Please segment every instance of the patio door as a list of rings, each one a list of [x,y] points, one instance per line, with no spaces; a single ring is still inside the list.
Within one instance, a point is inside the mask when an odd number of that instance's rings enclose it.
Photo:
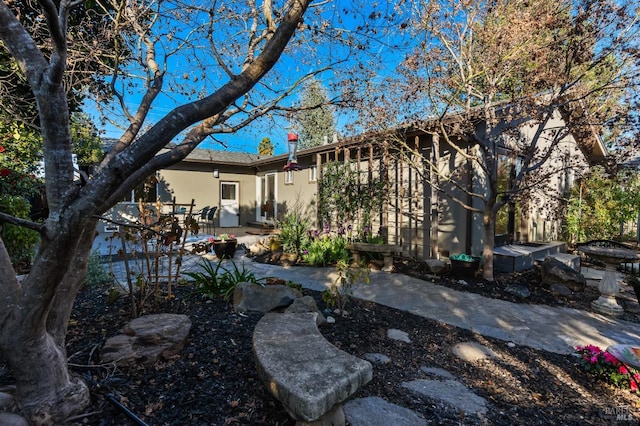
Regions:
[[[221,196],[219,218],[219,227],[239,227],[239,184],[236,182],[221,182],[220,192]]]
[[[258,215],[258,220],[267,220],[277,218],[277,202],[276,173],[269,173],[260,178],[260,185],[258,197],[259,203],[259,209],[257,209]]]

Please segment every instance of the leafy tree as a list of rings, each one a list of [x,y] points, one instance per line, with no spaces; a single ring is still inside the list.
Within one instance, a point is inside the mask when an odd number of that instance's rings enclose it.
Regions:
[[[67,46],[69,57],[73,58],[63,77],[69,104],[70,111],[78,111],[88,89],[103,93],[107,88],[102,73],[113,66],[118,61],[124,61],[127,54],[126,50],[117,50],[124,54],[118,58],[113,54],[115,44],[122,44],[121,36],[125,35],[126,29],[121,29],[121,35],[110,33],[111,29],[106,24],[109,15],[113,10],[108,3],[96,2],[81,2],[70,9],[68,19],[68,35],[74,41]],[[16,121],[37,129],[39,125],[39,120],[35,97],[29,84],[27,76],[3,43],[0,43],[0,100],[0,121],[8,123]],[[17,15],[21,17],[25,27],[33,36],[34,43],[48,56],[52,54],[52,50],[45,20],[41,19],[42,11],[36,3],[20,1],[11,4]]]
[[[81,188],[74,183],[72,158],[73,146],[68,93],[64,83],[79,53],[69,48],[77,28],[69,16],[78,2],[43,0],[32,5],[39,9],[38,21],[47,24],[33,29],[31,20],[20,13],[15,2],[0,3],[0,40],[12,55],[33,92],[36,101],[45,173],[45,191],[50,213],[46,222],[38,223],[0,212],[0,221],[37,231],[42,239],[29,274],[21,283],[16,279],[4,241],[0,240],[0,286],[3,296],[0,306],[0,348],[16,380],[16,399],[22,413],[31,420],[58,424],[87,405],[90,396],[85,382],[69,373],[65,350],[65,336],[74,298],[84,280],[99,217],[156,171],[180,162],[206,138],[219,133],[230,133],[262,117],[266,118],[294,110],[285,104],[300,82],[343,61],[357,44],[356,33],[337,28],[324,2],[308,10],[311,0],[265,1],[259,6],[252,1],[204,6],[199,2],[166,1],[154,4],[108,1],[98,3],[107,15],[102,22],[107,30],[95,44],[109,46],[111,56],[102,69],[111,71],[104,77],[109,87],[89,91],[106,119],[122,127],[122,135]],[[343,46],[331,57],[309,57],[307,48],[321,46]],[[361,32],[371,31],[368,23],[361,23]],[[48,41],[43,47],[38,44],[42,33]],[[357,27],[358,14],[352,20]]]
[[[361,127],[382,132],[385,139],[396,141],[402,161],[412,164],[439,193],[472,212],[482,225],[483,278],[493,281],[493,258],[496,218],[502,208],[519,203],[538,203],[535,197],[548,187],[551,177],[568,168],[582,169],[587,166],[578,154],[560,161],[564,142],[573,135],[587,152],[593,149],[604,129],[619,129],[633,110],[630,98],[636,93],[638,56],[636,35],[638,30],[634,4],[607,0],[565,1],[517,1],[464,2],[435,0],[412,3],[411,29],[420,42],[405,58],[396,75],[364,82],[361,103]],[[426,157],[407,143],[407,136],[393,128],[407,128],[407,122],[411,130],[440,136],[439,145],[450,153],[450,162],[466,167],[455,167],[451,173],[443,173],[439,156]],[[463,184],[471,175],[474,179],[472,185]],[[507,181],[499,177],[502,171],[510,177]],[[563,118],[566,125],[558,125],[558,118]]]
[[[383,183],[379,180],[369,180],[365,181],[364,177],[359,177],[360,170],[348,163],[333,161],[323,165],[319,186],[320,199],[319,214],[325,226],[330,226],[334,224],[352,224],[358,221],[360,229],[371,228],[374,213],[378,211],[386,198]]]
[[[335,122],[330,100],[327,91],[323,86],[321,82],[315,79],[311,79],[305,84],[301,102],[302,109],[296,115],[297,121],[300,127],[300,148],[307,148],[322,145],[326,140],[331,141],[335,132]]]
[[[274,146],[269,137],[264,137],[259,144],[258,149],[258,154],[260,155],[269,156],[273,156],[274,152]]]
[[[640,211],[640,177],[637,171],[624,169],[613,175],[609,174],[604,167],[599,166],[594,168],[584,177],[578,180],[576,185],[572,188],[566,214],[566,228],[567,238],[573,242],[582,242],[594,239],[623,239],[623,224],[637,220],[637,216]]]

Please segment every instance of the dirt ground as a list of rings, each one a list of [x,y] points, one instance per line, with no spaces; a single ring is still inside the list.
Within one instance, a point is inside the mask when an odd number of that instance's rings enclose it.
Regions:
[[[621,424],[615,417],[620,412],[631,413],[636,423],[640,417],[637,395],[625,390],[616,389],[588,378],[571,355],[561,355],[519,346],[369,302],[352,300],[347,308],[349,316],[337,318],[336,324],[322,326],[321,330],[327,339],[339,348],[360,357],[370,353],[383,353],[391,359],[387,364],[374,364],[373,380],[358,390],[354,397],[379,396],[390,402],[409,408],[423,416],[429,424],[457,425],[461,424],[522,425],[572,424],[583,425]],[[111,305],[107,303],[107,287],[83,288],[76,301],[68,334],[68,352],[72,369],[92,382],[92,405],[71,423],[90,425],[119,425],[136,424],[107,399],[115,399],[148,425],[294,425],[281,405],[267,392],[258,378],[251,352],[251,335],[260,314],[235,314],[230,303],[221,300],[205,301],[189,285],[176,288],[173,300],[162,298],[151,304],[145,313],[168,312],[188,315],[193,322],[188,343],[180,354],[152,366],[120,368],[99,364],[99,351],[106,338],[113,336],[131,318],[127,299],[121,298]],[[543,289],[535,272],[500,277],[494,284],[471,280],[465,285],[446,276],[436,283],[522,303],[540,303],[588,309],[592,294],[566,299],[559,299]],[[401,382],[426,376],[420,367],[436,367],[447,370],[468,388],[487,401],[488,411],[483,418],[461,412],[437,400],[416,395],[401,386]],[[485,345],[499,355],[495,360],[466,363],[452,354],[451,347],[457,343],[470,341]],[[520,283],[530,289],[531,296],[524,299],[504,291],[506,281]],[[408,333],[413,343],[408,344],[388,339],[385,331],[392,327]],[[402,273],[423,274],[419,266],[400,263],[395,266]],[[12,379],[5,367],[0,372],[0,384],[10,384]],[[326,309],[318,292],[304,291],[315,298],[320,308]]]

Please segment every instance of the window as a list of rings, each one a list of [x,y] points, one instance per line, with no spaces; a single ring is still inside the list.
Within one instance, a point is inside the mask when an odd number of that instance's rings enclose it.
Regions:
[[[309,168],[309,182],[316,182],[317,180],[317,165],[311,165]]]
[[[289,170],[285,171],[285,184],[293,184],[293,172],[292,170]]]
[[[236,192],[237,185],[234,183],[222,183],[221,188],[221,199],[224,200],[235,200],[237,199]]]
[[[140,199],[144,202],[153,202],[157,201],[157,178],[154,176],[150,176],[145,182],[134,189],[131,193],[124,197],[122,201],[127,202],[138,202]]]

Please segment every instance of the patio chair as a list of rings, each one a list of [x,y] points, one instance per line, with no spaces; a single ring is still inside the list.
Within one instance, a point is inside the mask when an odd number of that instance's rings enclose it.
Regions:
[[[215,235],[215,227],[214,220],[215,212],[216,214],[218,207],[214,206],[209,209],[207,214],[206,217],[206,223],[208,231],[210,231],[212,227],[213,229],[213,235]],[[211,231],[207,233],[211,234]]]
[[[195,213],[198,217],[198,224],[200,228],[205,225],[207,224],[207,215],[209,208],[209,206],[204,206],[200,211]]]

